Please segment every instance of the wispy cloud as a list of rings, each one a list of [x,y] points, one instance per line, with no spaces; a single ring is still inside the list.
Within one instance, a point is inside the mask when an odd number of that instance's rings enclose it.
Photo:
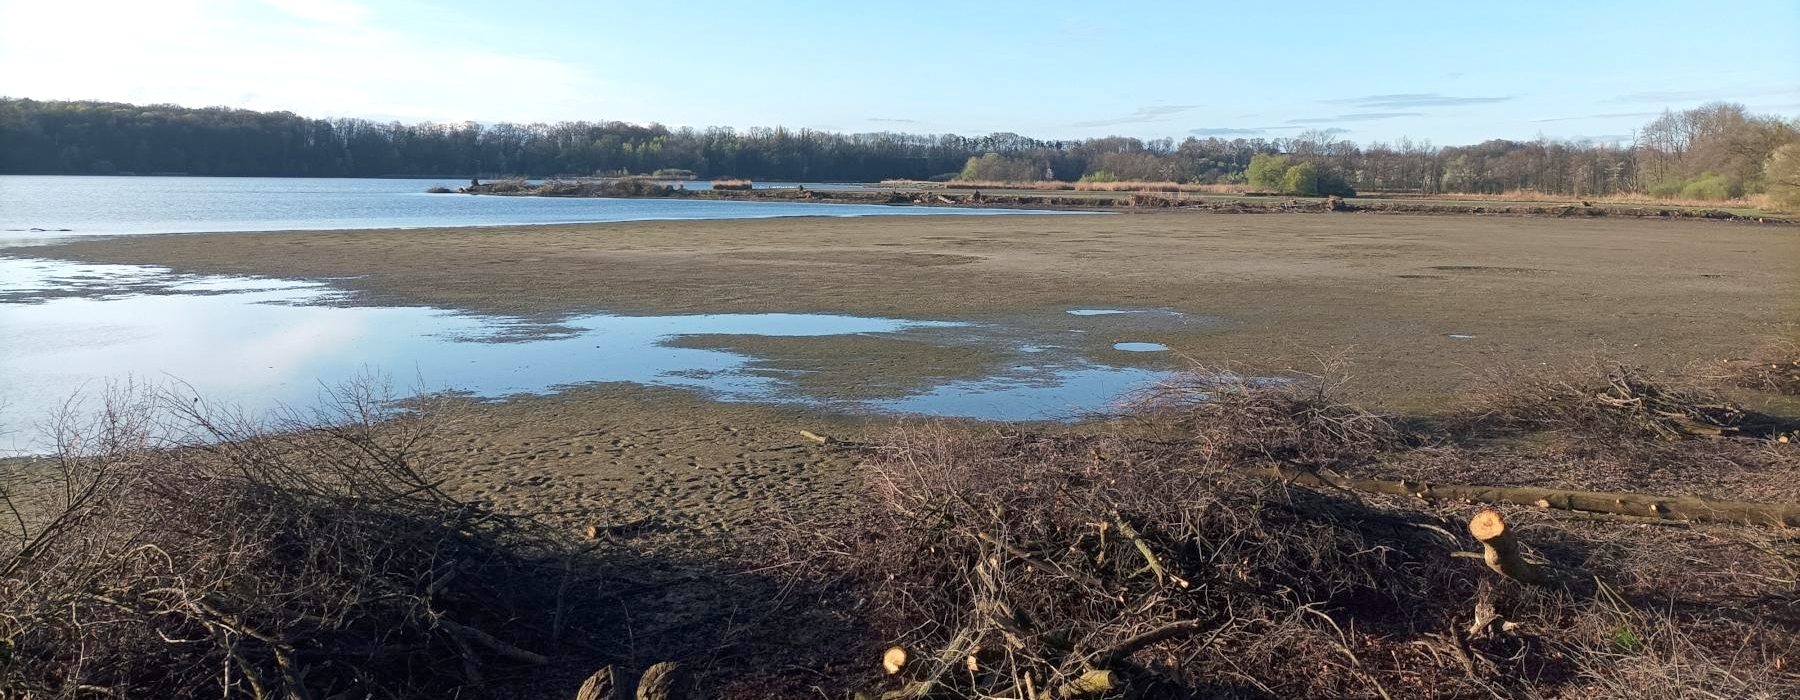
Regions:
[[[1202,128],[1190,129],[1188,133],[1195,136],[1203,137],[1226,136],[1247,136],[1264,134],[1268,130],[1261,128],[1241,128],[1219,127]]]
[[[1342,114],[1334,117],[1291,119],[1285,121],[1289,124],[1323,124],[1381,120],[1399,118],[1423,116],[1423,112],[1370,112],[1366,113],[1358,113]]]
[[[874,123],[886,123],[909,124],[914,124],[921,123],[920,120],[904,118],[890,118],[870,117],[865,120]]]
[[[1660,112],[1615,112],[1611,113],[1602,113],[1578,116],[1557,117],[1531,120],[1532,123],[1544,123],[1594,119],[1623,118],[1634,118],[1656,116]]]
[[[1195,109],[1200,105],[1155,105],[1139,107],[1132,114],[1120,117],[1077,122],[1072,125],[1076,127],[1095,127],[1114,126],[1128,124],[1157,122],[1168,121],[1168,117]]]
[[[1619,104],[1644,103],[1675,103],[1714,100],[1731,100],[1775,96],[1800,96],[1800,87],[1787,86],[1776,88],[1716,88],[1685,90],[1649,91],[1629,93],[1609,98],[1604,102]]]
[[[1447,107],[1497,103],[1512,100],[1512,96],[1470,97],[1451,96],[1438,93],[1403,93],[1367,96],[1323,101],[1329,104],[1344,104],[1369,109],[1397,109],[1431,107]]]

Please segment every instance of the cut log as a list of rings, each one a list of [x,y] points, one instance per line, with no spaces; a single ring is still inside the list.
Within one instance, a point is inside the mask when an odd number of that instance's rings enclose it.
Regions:
[[[887,675],[899,675],[906,667],[909,659],[909,655],[906,649],[900,646],[890,646],[883,654],[882,666]]]
[[[618,686],[616,673],[613,666],[609,665],[597,671],[587,679],[579,689],[576,695],[576,700],[624,700],[617,697]]]
[[[680,668],[677,663],[664,661],[653,665],[645,671],[639,682],[636,693],[636,700],[682,700],[678,679]]]
[[[799,432],[801,436],[811,441],[821,444],[827,444],[830,440],[828,437],[817,434],[810,431],[802,429]]]
[[[1284,466],[1269,465],[1247,469],[1254,475],[1300,485],[1415,497],[1435,501],[1463,501],[1486,504],[1515,504],[1570,511],[1691,522],[1800,527],[1800,504],[1766,504],[1681,496],[1662,496],[1646,494],[1578,491],[1535,487],[1517,487],[1439,484],[1417,481],[1356,478]]]
[[[1543,582],[1543,577],[1537,566],[1524,559],[1516,539],[1508,528],[1501,513],[1492,509],[1483,509],[1472,518],[1469,525],[1469,532],[1484,545],[1484,560],[1490,569],[1508,578],[1527,584],[1539,584]]]

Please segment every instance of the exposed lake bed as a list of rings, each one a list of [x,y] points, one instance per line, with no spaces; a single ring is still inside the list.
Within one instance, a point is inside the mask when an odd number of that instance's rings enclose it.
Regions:
[[[417,376],[444,389],[471,364],[487,374],[462,374],[471,395],[430,449],[458,492],[519,509],[680,518],[690,528],[717,531],[781,510],[829,507],[855,475],[853,457],[812,447],[799,430],[855,441],[940,414],[1014,420],[1080,417],[1193,361],[1216,366],[1317,368],[1320,355],[1345,351],[1357,398],[1399,410],[1441,410],[1484,367],[1529,365],[1602,352],[1657,368],[1740,352],[1745,337],[1778,336],[1800,320],[1794,267],[1800,244],[1786,229],[1694,222],[1317,215],[1243,216],[1150,213],[1095,216],[891,216],[89,237],[14,250],[0,304],[47,309],[59,304],[138,308],[109,327],[190,325],[210,316],[224,329],[258,328],[241,351],[168,357],[169,376],[206,376],[241,359],[288,357],[288,386],[310,398],[320,376],[342,376],[374,358],[404,386]],[[272,362],[243,362],[245,375],[270,379]],[[167,312],[159,304],[224,309],[194,316]],[[769,321],[827,326],[774,333]],[[53,314],[33,332],[45,333],[75,315]],[[1491,273],[1499,267],[1536,270],[1532,275]],[[276,350],[339,348],[324,355]],[[121,342],[150,342],[121,331]]]
[[[1126,368],[1095,362],[1067,337],[1084,331],[1057,317],[1013,319],[1010,324],[793,313],[640,315],[588,313],[539,320],[426,307],[363,306],[329,284],[275,279],[179,274],[151,266],[88,264],[0,257],[0,326],[11,330],[0,342],[0,368],[9,415],[0,416],[0,434],[30,434],[29,421],[46,420],[73,395],[115,382],[172,382],[198,397],[235,404],[252,411],[307,404],[320,390],[371,372],[418,384],[425,391],[454,391],[481,398],[552,392],[578,384],[613,382],[692,389],[718,401],[804,404],[849,413],[900,412],[1002,420],[1055,420],[1103,412],[1117,399],[1166,377],[1168,368]],[[1026,346],[1032,348],[1029,365],[1020,360]]]

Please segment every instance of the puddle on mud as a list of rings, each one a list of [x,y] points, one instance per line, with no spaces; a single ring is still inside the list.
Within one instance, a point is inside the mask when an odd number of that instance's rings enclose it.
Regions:
[[[1167,346],[1158,343],[1129,341],[1114,343],[1112,347],[1116,350],[1131,352],[1163,352],[1168,350]]]
[[[321,388],[373,372],[428,390],[455,390],[490,399],[592,382],[626,382],[700,390],[721,401],[799,402],[853,412],[897,412],[1002,420],[1070,419],[1105,411],[1120,397],[1169,377],[1168,366],[1118,366],[1092,361],[1093,342],[1063,321],[945,321],[786,313],[653,316],[583,315],[545,321],[420,307],[348,306],[349,295],[320,282],[174,274],[163,268],[0,257],[0,453],[32,436],[72,395],[97,393],[109,383],[128,379],[184,386],[183,391],[255,411],[280,405],[305,406],[318,399]],[[1202,322],[1170,310],[1134,309],[1094,315],[1076,324],[1108,332]]]

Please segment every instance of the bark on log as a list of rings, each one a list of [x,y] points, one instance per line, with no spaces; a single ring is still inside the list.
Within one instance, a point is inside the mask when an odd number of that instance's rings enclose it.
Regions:
[[[1647,494],[1577,491],[1534,487],[1514,487],[1443,484],[1406,480],[1384,480],[1348,477],[1283,466],[1264,466],[1248,469],[1251,474],[1306,486],[1336,488],[1373,493],[1418,497],[1427,500],[1461,500],[1475,503],[1529,505],[1551,509],[1701,523],[1716,523],[1800,527],[1800,504],[1766,504],[1681,496],[1662,496]]]
[[[1115,688],[1115,673],[1109,670],[1095,670],[1084,673],[1083,675],[1058,689],[1058,696],[1062,698],[1074,698],[1102,693]]]
[[[1508,529],[1500,512],[1490,509],[1484,509],[1472,518],[1469,525],[1469,532],[1484,545],[1484,560],[1489,568],[1501,575],[1519,582],[1529,584],[1539,584],[1543,582],[1543,577],[1537,566],[1525,560],[1519,549],[1519,545],[1512,532]]]
[[[678,681],[679,665],[675,662],[664,661],[653,665],[645,671],[639,682],[636,693],[636,700],[681,700]]]
[[[608,665],[597,671],[587,679],[579,689],[576,696],[576,700],[623,700],[617,697],[617,678],[614,666]]]

